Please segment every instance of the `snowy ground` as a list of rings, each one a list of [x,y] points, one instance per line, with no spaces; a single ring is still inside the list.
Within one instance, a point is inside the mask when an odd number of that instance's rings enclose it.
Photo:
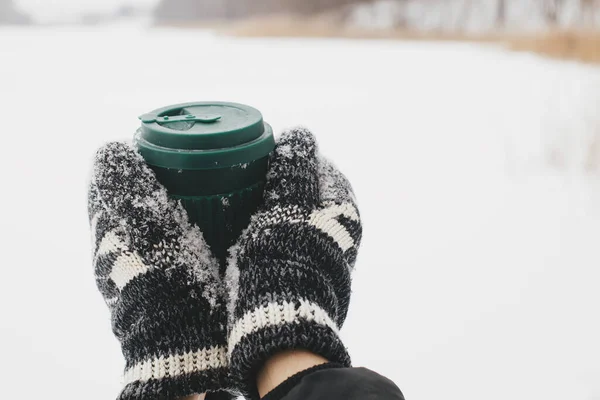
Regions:
[[[136,116],[159,106],[193,100],[232,100],[257,106],[277,131],[301,123],[315,130],[323,150],[348,174],[357,191],[366,230],[356,275],[352,307],[343,334],[356,365],[365,365],[395,380],[410,400],[600,399],[600,267],[600,181],[585,170],[589,142],[600,134],[600,70],[465,44],[347,41],[226,39],[199,32],[114,28],[98,30],[0,30],[0,105],[2,125],[1,180],[3,184],[1,232],[3,271],[0,281],[1,326],[0,333],[0,373],[4,398],[22,398],[24,394],[58,400],[112,399],[118,391],[122,362],[118,345],[111,335],[108,312],[95,288],[90,260],[85,186],[94,149],[106,140],[131,138],[138,123]],[[549,154],[563,161],[560,170],[548,165]]]

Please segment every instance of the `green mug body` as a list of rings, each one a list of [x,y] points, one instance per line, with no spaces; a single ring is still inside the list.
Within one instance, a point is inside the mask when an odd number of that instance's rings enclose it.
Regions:
[[[251,216],[258,208],[262,200],[268,165],[268,157],[275,144],[271,127],[263,121],[261,113],[252,107],[236,103],[214,102],[197,102],[174,105],[158,109],[140,117],[142,125],[135,135],[134,142],[139,152],[156,175],[159,182],[165,186],[170,197],[181,202],[187,212],[190,222],[197,224],[213,253],[224,266],[229,248],[248,224]]]

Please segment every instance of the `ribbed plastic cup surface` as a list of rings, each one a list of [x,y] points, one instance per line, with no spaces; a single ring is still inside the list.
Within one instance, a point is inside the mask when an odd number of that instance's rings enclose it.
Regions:
[[[188,214],[190,221],[198,225],[211,249],[224,265],[228,249],[247,225],[251,216],[257,209],[262,199],[268,164],[268,156],[275,144],[271,127],[263,121],[263,117],[258,110],[242,104],[219,102],[198,102],[163,107],[140,117],[142,124],[135,137],[134,141],[140,153],[156,174],[157,178],[166,188],[171,197],[180,200]]]

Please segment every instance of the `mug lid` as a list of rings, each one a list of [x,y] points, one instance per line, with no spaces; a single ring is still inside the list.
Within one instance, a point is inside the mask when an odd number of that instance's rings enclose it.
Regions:
[[[262,114],[255,108],[242,104],[226,102],[193,102],[162,107],[139,117],[142,125],[137,132],[134,141],[147,163],[160,167],[176,169],[199,169],[222,168],[247,163],[267,156],[273,149],[275,144],[271,127],[263,121]]]

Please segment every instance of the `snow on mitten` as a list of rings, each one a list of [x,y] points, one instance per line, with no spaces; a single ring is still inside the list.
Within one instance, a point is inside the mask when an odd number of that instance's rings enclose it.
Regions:
[[[93,238],[93,260],[97,285],[110,310],[113,332],[121,344],[126,363],[121,400],[172,400],[192,394],[223,389],[227,371],[226,342],[226,314],[223,290],[218,273],[218,262],[211,254],[198,228],[188,223],[187,216],[180,204],[169,199],[166,191],[140,156],[128,144],[112,143],[100,149],[96,156],[89,194],[89,213]]]
[[[272,355],[285,349],[305,349],[322,356],[330,361],[349,366],[350,358],[338,334],[347,314],[351,289],[351,273],[355,262],[362,231],[361,225],[351,186],[343,175],[331,164],[317,154],[317,147],[313,135],[305,129],[294,129],[283,134],[271,156],[263,207],[251,220],[250,224],[235,246],[231,248],[227,271],[229,325],[228,330],[228,351],[231,377],[240,390],[251,398],[259,398],[254,380],[259,368]]]

